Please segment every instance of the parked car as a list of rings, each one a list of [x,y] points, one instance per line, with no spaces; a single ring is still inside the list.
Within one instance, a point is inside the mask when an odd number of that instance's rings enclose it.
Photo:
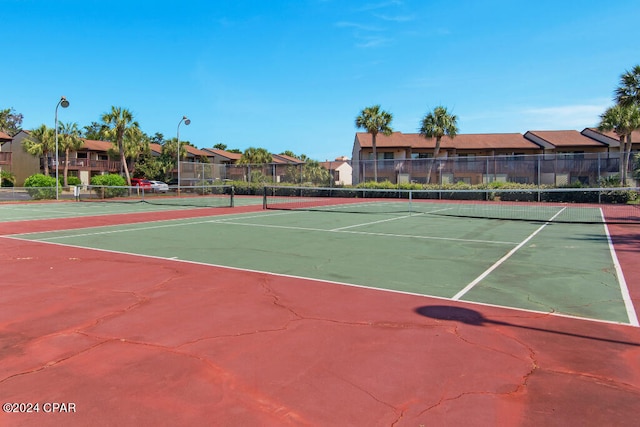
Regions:
[[[152,185],[150,181],[144,178],[131,178],[131,185],[137,187],[144,189],[152,189]]]
[[[156,192],[160,192],[164,193],[168,191],[169,190],[169,186],[168,184],[161,181],[152,180],[150,181],[152,190]]]

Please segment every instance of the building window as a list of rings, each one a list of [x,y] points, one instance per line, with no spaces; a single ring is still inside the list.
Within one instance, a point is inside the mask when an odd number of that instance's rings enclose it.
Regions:
[[[471,154],[465,153],[463,154],[459,154],[456,156],[456,160],[461,159],[458,161],[462,162],[471,161],[477,156],[475,154]]]

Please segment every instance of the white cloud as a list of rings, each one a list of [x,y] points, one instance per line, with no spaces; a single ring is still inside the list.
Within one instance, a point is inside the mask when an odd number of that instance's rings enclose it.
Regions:
[[[389,21],[393,22],[402,23],[409,22],[415,20],[415,17],[406,15],[402,16],[393,16],[378,14],[374,14],[375,17],[385,21]]]
[[[345,28],[354,28],[358,30],[365,31],[382,31],[381,29],[368,25],[366,25],[354,22],[345,21],[341,21],[334,24],[336,27]]]
[[[589,104],[585,104],[531,108],[523,109],[520,113],[525,121],[542,126],[547,129],[574,129],[595,126],[599,121],[599,117],[606,109],[610,104],[610,100]]]
[[[588,103],[580,104],[533,107],[516,107],[506,110],[487,110],[480,112],[459,113],[459,120],[465,133],[486,132],[492,133],[513,132],[523,133],[530,130],[581,130],[587,127],[594,127],[599,123],[600,115],[611,105],[611,101],[607,99],[598,99]]]

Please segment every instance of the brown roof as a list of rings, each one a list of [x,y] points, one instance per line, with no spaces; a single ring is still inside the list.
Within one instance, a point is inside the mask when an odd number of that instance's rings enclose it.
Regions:
[[[441,149],[536,149],[540,148],[532,142],[525,139],[523,135],[518,133],[505,133],[501,134],[458,134],[454,139],[446,136],[441,139]],[[435,148],[435,138],[425,138],[419,134],[404,134],[400,132],[395,132],[389,136],[378,134],[376,141],[377,148],[399,148],[401,147],[415,149],[431,149]],[[356,137],[359,142],[361,147],[372,147],[372,139],[371,134],[362,132],[357,132]]]
[[[162,145],[157,143],[151,143],[149,144],[151,151],[160,154],[162,153]]]
[[[81,149],[85,150],[98,151],[103,151],[105,152],[114,147],[113,143],[109,141],[105,141],[93,140],[84,139],[84,143]]]
[[[184,146],[188,153],[193,155],[196,156],[202,156],[206,157],[209,156],[209,153],[187,144],[182,145]]]
[[[276,156],[284,160],[285,163],[304,163],[304,161],[298,158],[290,156],[283,154],[276,154],[272,156]],[[276,160],[274,157],[274,162]]]
[[[348,164],[349,162],[347,161],[340,160],[336,161],[330,161],[320,162],[320,165],[326,169],[330,170],[334,170],[338,168],[344,164]]]
[[[222,157],[225,157],[231,160],[239,160],[242,156],[242,154],[240,153],[229,152],[224,150],[217,149],[211,148],[205,148],[204,150],[206,151]]]
[[[619,142],[620,138],[615,132],[611,131],[601,131],[596,128],[588,128],[588,130],[613,139]],[[640,141],[640,130],[636,130],[632,132],[632,142],[636,143]]]
[[[5,140],[10,140],[13,138],[10,135],[2,131],[0,131],[0,139]]]
[[[526,135],[533,135],[556,147],[592,146],[602,147],[606,145],[589,137],[587,137],[575,130],[561,130],[559,131],[528,131]]]

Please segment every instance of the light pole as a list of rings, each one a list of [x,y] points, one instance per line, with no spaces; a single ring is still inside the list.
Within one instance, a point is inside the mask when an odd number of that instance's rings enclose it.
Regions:
[[[180,172],[180,126],[184,121],[185,125],[190,125],[190,120],[186,117],[188,116],[183,116],[183,117],[180,121],[177,127],[177,161],[178,183],[178,194],[180,194],[181,181]]]
[[[56,106],[55,113],[55,165],[56,195],[56,200],[59,200],[59,156],[58,151],[59,153],[58,146],[58,107],[61,106],[66,109],[69,105],[69,101],[62,95]]]

